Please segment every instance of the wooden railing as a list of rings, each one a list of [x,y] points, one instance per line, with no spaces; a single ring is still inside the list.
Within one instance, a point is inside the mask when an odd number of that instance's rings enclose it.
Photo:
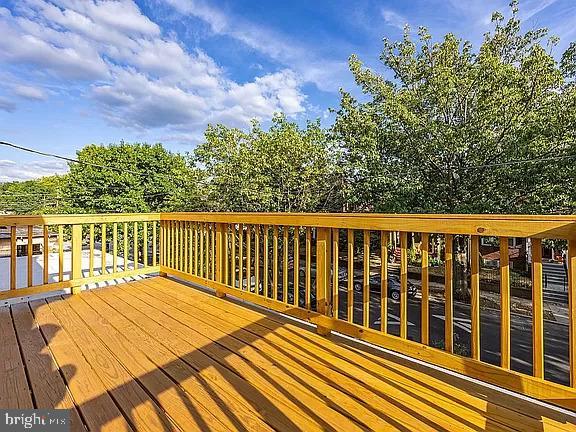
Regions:
[[[75,293],[84,285],[120,278],[159,271],[159,262],[158,231],[160,214],[108,214],[102,215],[0,216],[0,229],[4,233],[9,233],[9,253],[0,258],[0,300],[36,294],[63,289],[70,289]],[[34,245],[41,246],[35,250]]]
[[[11,233],[10,256],[0,260],[10,264],[0,267],[0,283],[7,281],[7,286],[0,293],[0,300],[67,288],[76,293],[82,285],[129,276],[157,273],[173,276],[215,289],[217,296],[230,295],[314,323],[321,335],[336,331],[526,395],[576,410],[576,216],[434,215],[322,214],[200,213],[162,213],[152,214],[30,216],[0,216],[0,227],[5,226]],[[545,239],[566,240],[568,244],[567,260],[569,301],[567,309],[568,335],[566,343],[569,372],[564,384],[546,380],[542,248]],[[529,370],[524,373],[512,369],[511,306],[509,238],[528,238],[531,245],[532,293],[531,334]],[[500,355],[498,365],[484,361],[480,341],[486,337],[481,328],[481,241],[482,237],[497,238],[500,257],[499,339]],[[469,303],[470,327],[469,352],[462,349],[454,331],[457,322],[454,311],[463,302]],[[19,241],[27,247],[24,257],[17,257],[18,236],[32,238],[40,229],[42,234],[42,253],[36,256],[31,242]],[[414,244],[418,243],[419,294],[413,298]],[[433,331],[431,310],[443,307],[444,331]],[[415,307],[421,326],[408,325]],[[463,300],[457,296],[463,283],[471,298]],[[439,292],[437,280],[440,261],[443,281]],[[392,255],[397,256],[398,264],[388,263]],[[43,271],[34,272],[35,262]],[[462,261],[469,267],[463,273]]]
[[[576,216],[423,215],[194,213],[186,214],[161,214],[161,271],[215,289],[219,297],[228,294],[315,323],[320,334],[337,331],[469,376],[576,411]],[[545,379],[542,267],[542,243],[543,239],[568,240],[569,293],[568,324],[569,376],[565,385]],[[532,269],[532,362],[532,374],[511,370],[511,306],[508,238],[530,238]],[[481,360],[480,241],[481,237],[498,238],[500,255],[500,363],[492,364]],[[469,267],[464,282],[470,295],[470,352],[462,352],[455,340],[455,301],[456,283],[461,283],[455,272],[464,250]],[[444,334],[434,342],[431,332],[431,302],[430,263],[433,253],[437,262],[441,256],[444,278],[442,297],[444,309]],[[420,295],[409,300],[412,284],[408,279],[409,245],[416,235],[420,246]],[[409,302],[419,307],[420,331],[416,333],[408,327]],[[390,271],[389,261],[390,247],[395,241],[400,251],[397,279]],[[389,307],[398,308],[398,331],[390,326]],[[399,284],[399,301],[390,300],[388,289]]]

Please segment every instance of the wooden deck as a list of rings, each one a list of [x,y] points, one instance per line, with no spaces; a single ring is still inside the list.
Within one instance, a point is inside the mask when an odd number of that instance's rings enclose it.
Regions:
[[[166,278],[152,278],[94,290],[65,298],[57,297],[0,308],[0,408],[72,408],[73,430],[146,431],[239,430],[243,431],[398,430],[406,431],[471,430],[575,430],[575,418],[547,408],[349,341],[335,335],[325,338],[281,316],[222,299]]]

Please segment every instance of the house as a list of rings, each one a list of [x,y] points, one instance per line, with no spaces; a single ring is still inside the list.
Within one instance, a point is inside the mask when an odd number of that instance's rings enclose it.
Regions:
[[[27,255],[29,242],[28,235],[28,226],[18,226],[16,229],[16,252],[17,256],[23,256]],[[11,228],[8,226],[0,226],[0,258],[5,257],[9,257],[11,253]],[[36,255],[43,253],[44,235],[43,228],[35,225],[32,230],[32,236],[33,254]],[[53,249],[57,244],[57,234],[53,233],[49,233],[48,239],[49,249]]]

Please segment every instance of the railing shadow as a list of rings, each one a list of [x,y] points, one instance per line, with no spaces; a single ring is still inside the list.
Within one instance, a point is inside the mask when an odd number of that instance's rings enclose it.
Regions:
[[[97,290],[87,295],[74,296],[64,301],[34,303],[31,310],[37,315],[39,307],[53,310],[63,307],[84,325],[107,351],[107,356],[119,359],[120,355],[112,350],[112,340],[123,341],[120,345],[129,352],[134,348],[157,366],[142,374],[130,372],[131,380],[81,403],[76,401],[78,418],[72,420],[73,430],[83,430],[83,423],[90,430],[104,430],[118,424],[119,414],[127,420],[126,430],[140,428],[143,423],[137,418],[136,407],[129,408],[118,395],[130,394],[136,386],[151,400],[149,404],[158,421],[148,425],[147,430],[173,430],[175,422],[182,426],[171,414],[163,395],[172,392],[181,402],[181,419],[188,419],[187,429],[210,430],[337,430],[339,421],[361,430],[371,426],[351,416],[346,407],[328,399],[313,378],[319,369],[325,371],[324,384],[335,389],[355,404],[382,418],[393,429],[412,430],[387,413],[391,406],[431,430],[447,430],[437,419],[422,413],[357,377],[356,370],[384,382],[383,375],[373,371],[376,366],[390,368],[390,361],[462,388],[460,378],[427,368],[333,336],[333,341],[341,348],[354,349],[359,356],[363,350],[371,351],[371,357],[360,365],[343,355],[341,350],[322,343],[316,351],[310,348],[317,338],[308,328],[280,320],[268,315],[244,324],[235,330],[217,337],[202,337],[201,326],[182,323],[176,327],[176,322],[168,310],[179,310],[176,294],[167,291],[165,299],[154,281],[144,281],[119,288]],[[480,428],[460,416],[421,396],[409,385],[400,385],[389,378],[385,384],[453,419],[454,423],[473,430],[502,431],[502,423],[492,421],[492,409],[501,413],[501,406],[488,401],[484,413],[487,419],[485,427]],[[59,364],[57,370],[51,353],[39,352],[41,368],[69,384],[78,374],[75,364]],[[81,349],[80,341],[72,336],[66,323],[60,325],[40,324],[39,329],[46,344],[50,346],[61,332]],[[459,402],[457,398],[432,386],[422,379],[398,369],[393,371],[415,386],[453,400],[455,407]],[[169,354],[173,359],[163,363],[138,340],[129,338],[128,326],[135,332],[159,344],[158,351]],[[199,399],[182,385],[192,379],[218,411],[218,415],[205,409],[210,403]],[[106,327],[109,337],[99,334],[81,310],[100,315],[97,325]],[[254,348],[263,361],[275,366],[268,369],[259,365],[242,352],[247,347]],[[382,401],[380,405],[352,393],[353,387]],[[273,343],[277,356],[272,356],[266,348],[271,347],[270,336],[285,344]],[[290,360],[294,367],[289,368],[279,362],[277,355]],[[331,409],[322,411],[313,407],[322,400]],[[125,311],[116,319],[106,313],[121,309]],[[22,305],[13,305],[12,314],[25,312]],[[486,390],[466,384],[479,395]],[[111,403],[117,409],[108,411],[101,409]],[[337,366],[328,358],[338,358],[343,361]],[[157,288],[158,296],[146,292]],[[190,337],[196,334],[200,335],[195,342]],[[556,421],[566,421],[559,414]],[[197,317],[205,326],[210,324]],[[333,411],[333,419],[327,416]]]

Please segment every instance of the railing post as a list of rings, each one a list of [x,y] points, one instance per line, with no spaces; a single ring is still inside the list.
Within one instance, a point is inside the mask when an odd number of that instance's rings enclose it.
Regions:
[[[316,304],[318,313],[329,316],[331,315],[330,300],[330,270],[331,266],[330,259],[330,234],[331,230],[328,228],[317,228],[317,245],[316,278]],[[325,336],[330,334],[330,329],[317,324],[317,333]]]
[[[161,220],[159,221],[160,229],[160,268],[167,266],[167,235],[166,224]],[[167,277],[167,273],[163,271],[160,271],[159,274],[160,277]]]
[[[79,281],[83,278],[82,271],[82,225],[76,224],[72,226],[72,272],[71,279],[75,282],[71,288],[72,294],[78,294],[81,289],[81,285]]]
[[[223,271],[225,263],[225,243],[224,245],[225,237],[225,224],[221,223],[216,223],[216,253],[215,262],[216,266],[215,271],[215,276],[216,282],[221,283],[225,283],[224,278],[224,273]],[[220,298],[226,297],[226,293],[220,290],[216,289],[216,296]]]

